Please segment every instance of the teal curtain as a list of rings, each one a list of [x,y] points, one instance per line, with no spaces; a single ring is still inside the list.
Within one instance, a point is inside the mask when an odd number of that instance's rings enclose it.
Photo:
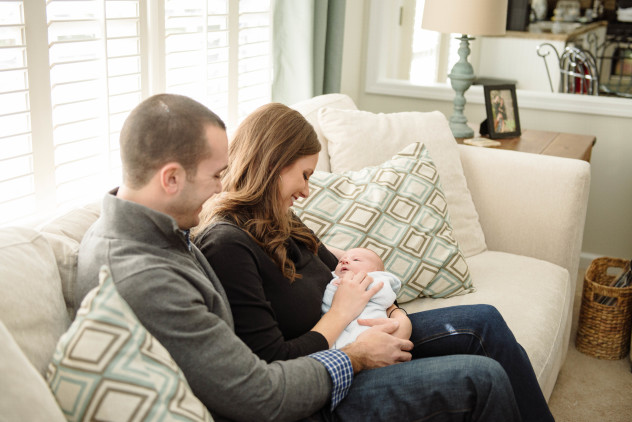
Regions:
[[[339,92],[341,75],[344,28],[345,0],[275,0],[273,15],[273,67],[272,100],[290,105],[299,101],[323,94]]]

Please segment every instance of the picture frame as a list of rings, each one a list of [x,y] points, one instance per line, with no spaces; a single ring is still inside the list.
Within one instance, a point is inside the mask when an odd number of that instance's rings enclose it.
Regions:
[[[516,89],[514,84],[505,84],[503,85],[484,85],[484,93],[487,117],[487,123],[490,139],[498,139],[516,137],[521,135],[521,131],[519,117],[519,112],[516,94]]]

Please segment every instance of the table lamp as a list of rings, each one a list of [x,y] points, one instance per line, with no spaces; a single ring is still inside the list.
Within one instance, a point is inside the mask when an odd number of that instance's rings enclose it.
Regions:
[[[505,34],[508,5],[508,0],[425,0],[422,22],[422,28],[445,33],[461,33],[460,46],[458,52],[460,58],[448,75],[452,87],[456,93],[454,101],[454,111],[449,120],[453,135],[457,138],[472,138],[475,131],[467,125],[467,119],[463,113],[466,101],[464,95],[475,79],[473,68],[466,58],[470,55],[469,41],[475,39],[470,35],[501,35]]]

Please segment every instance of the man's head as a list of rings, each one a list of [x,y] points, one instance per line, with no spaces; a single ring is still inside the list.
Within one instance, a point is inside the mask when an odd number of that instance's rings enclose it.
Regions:
[[[139,203],[173,217],[181,229],[188,229],[198,224],[200,211],[204,202],[214,194],[221,191],[221,176],[227,166],[228,148],[224,123],[217,115],[201,104],[187,97],[170,94],[160,94],[151,97],[141,103],[131,112],[124,125],[120,137],[123,172],[123,185],[119,190],[119,196]]]
[[[147,184],[159,168],[169,162],[179,162],[190,176],[194,175],[198,162],[212,154],[207,144],[206,129],[209,124],[226,131],[225,125],[219,117],[205,106],[188,97],[171,94],[159,94],[148,98],[139,104],[128,116],[121,131],[120,138],[121,157],[123,170],[123,182],[128,188],[139,189]]]
[[[382,260],[374,251],[366,248],[353,248],[343,253],[339,260],[334,272],[338,277],[342,277],[343,273],[350,272],[356,273],[360,271],[368,272],[377,271],[384,271],[384,266]]]

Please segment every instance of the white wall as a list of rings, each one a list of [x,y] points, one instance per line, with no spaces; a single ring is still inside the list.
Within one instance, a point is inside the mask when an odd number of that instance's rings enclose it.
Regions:
[[[606,256],[632,259],[632,119],[526,108],[520,108],[520,119],[522,128],[526,128],[595,135],[598,140],[592,152],[592,178],[588,211],[583,244],[584,257],[589,259],[595,256]],[[347,0],[343,70],[341,91],[354,99],[358,108],[374,112],[421,111],[439,110],[448,116],[452,114],[452,101],[427,100],[396,96],[369,94],[364,91],[365,79],[365,64],[368,27],[368,0]],[[469,121],[478,123],[486,117],[484,104],[467,104],[465,113]]]

